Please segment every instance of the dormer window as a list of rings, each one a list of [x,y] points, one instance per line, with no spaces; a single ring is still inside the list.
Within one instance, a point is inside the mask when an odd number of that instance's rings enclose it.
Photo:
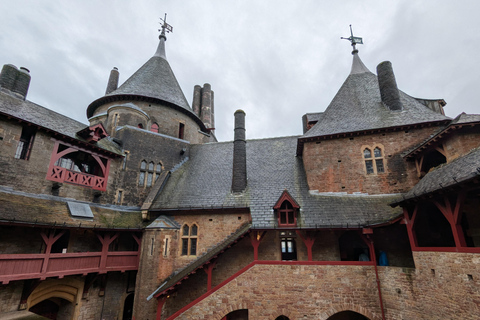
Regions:
[[[299,206],[290,194],[285,190],[282,195],[279,199],[274,207],[277,217],[279,227],[297,227],[297,215],[299,208]]]

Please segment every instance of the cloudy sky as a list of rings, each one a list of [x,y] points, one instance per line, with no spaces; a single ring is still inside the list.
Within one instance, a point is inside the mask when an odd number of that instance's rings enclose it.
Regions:
[[[361,59],[373,73],[380,62],[387,60],[392,62],[399,88],[414,97],[446,99],[446,115],[454,117],[461,112],[480,113],[480,103],[475,95],[480,86],[480,68],[477,57],[480,52],[480,20],[478,16],[480,2],[440,0],[418,1],[283,1],[223,0],[211,1],[175,0],[151,1],[92,0],[74,1],[0,0],[1,17],[0,22],[0,63],[27,67],[33,76],[27,99],[86,123],[86,106],[104,94],[111,67],[119,67],[121,84],[155,53],[158,42],[159,19],[165,12],[174,32],[167,37],[167,58],[190,104],[194,85],[209,82],[215,92],[216,135],[220,141],[233,140],[233,112],[242,108],[247,114],[247,138],[256,138],[302,134],[301,117],[304,113],[324,111],[349,73],[352,59],[350,42],[339,38],[349,36],[349,24],[353,25],[354,34],[364,38],[364,45],[358,45]]]

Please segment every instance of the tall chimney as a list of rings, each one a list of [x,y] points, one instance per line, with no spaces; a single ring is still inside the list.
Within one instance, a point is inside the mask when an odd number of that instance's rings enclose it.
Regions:
[[[10,91],[25,100],[28,91],[31,78],[30,74],[28,69],[21,67],[19,71],[14,65],[8,64],[4,65],[0,74],[0,87]]]
[[[106,95],[114,91],[118,88],[119,77],[119,73],[117,68],[115,66],[111,71],[107,86],[105,94]]]
[[[5,64],[2,69],[0,75],[0,87],[11,91],[13,89],[18,70],[14,65],[9,64]]]
[[[211,85],[207,83],[205,83],[203,89],[202,88],[201,103],[201,117],[200,117],[202,121],[205,125],[207,129],[212,128],[212,96]]]
[[[387,61],[384,61],[377,66],[377,74],[379,85],[382,102],[392,111],[402,111],[402,104],[400,100],[399,92],[393,71],[391,62]]]
[[[242,110],[237,110],[234,115],[235,119],[234,136],[233,164],[232,187],[232,193],[240,192],[244,191],[247,185],[247,179],[246,156],[246,141],[245,118],[246,113]]]
[[[200,85],[196,85],[195,84],[194,89],[192,104],[192,108],[194,113],[200,118],[201,114],[201,105],[202,89]]]
[[[12,91],[18,94],[24,99],[26,98],[28,91],[31,78],[30,73],[29,75],[29,70],[23,67],[20,67],[20,70],[17,71],[17,76],[15,82],[15,84]]]

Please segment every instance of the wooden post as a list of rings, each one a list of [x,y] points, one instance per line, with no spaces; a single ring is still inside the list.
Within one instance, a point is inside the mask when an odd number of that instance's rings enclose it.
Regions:
[[[116,233],[112,236],[108,233],[107,232],[103,238],[101,235],[97,234],[97,236],[102,244],[102,249],[101,254],[100,265],[99,270],[100,268],[100,273],[106,273],[106,266],[108,253],[109,245],[117,238],[119,234],[117,233]]]
[[[162,296],[158,298],[157,299],[157,307],[156,320],[161,320],[161,316],[163,305],[165,304],[167,297],[168,296]]]
[[[307,248],[308,260],[309,261],[313,261],[313,259],[312,248],[315,241],[316,240],[315,237],[308,236],[304,237],[301,232],[300,230],[296,230],[296,234],[300,237]]]
[[[412,216],[412,218],[409,217],[408,209],[404,208],[403,209],[405,222],[406,222],[407,231],[409,238],[412,251],[413,250],[418,247],[417,239],[414,230],[413,232],[413,228],[418,210],[418,205],[415,205]]]
[[[53,245],[60,237],[64,235],[65,231],[61,231],[56,237],[55,234],[55,229],[52,229],[48,237],[44,232],[41,232],[41,235],[46,245],[44,261],[43,262],[41,273],[44,274],[47,272],[48,268],[49,259],[51,254],[51,249]],[[47,277],[42,277],[41,280],[43,280]]]
[[[211,291],[212,285],[212,272],[216,264],[216,262],[211,262],[213,263],[208,264],[204,269],[207,275],[207,292]]]
[[[267,232],[265,230],[261,235],[259,231],[258,231],[251,233],[251,242],[254,249],[254,259],[255,261],[258,260],[258,248],[261,241]]]
[[[461,226],[461,220],[462,214],[461,209],[464,202],[466,196],[466,192],[460,192],[457,196],[455,206],[452,205],[447,195],[443,195],[444,204],[434,200],[433,202],[442,213],[450,224],[455,243],[456,248],[467,247],[462,227]]]

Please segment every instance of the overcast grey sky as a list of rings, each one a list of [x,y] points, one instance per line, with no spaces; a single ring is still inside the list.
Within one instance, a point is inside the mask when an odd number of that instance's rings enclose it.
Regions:
[[[190,104],[194,85],[209,82],[215,92],[216,135],[220,141],[233,140],[233,114],[236,109],[245,109],[248,139],[302,134],[301,117],[304,113],[324,111],[349,73],[352,57],[349,42],[339,37],[349,37],[349,24],[353,24],[354,34],[364,38],[364,45],[358,45],[361,59],[373,73],[380,62],[387,60],[392,62],[399,88],[414,97],[446,99],[446,115],[454,117],[461,112],[480,113],[478,99],[475,95],[480,85],[480,68],[476,58],[480,51],[479,1],[313,1],[229,1],[225,0],[211,1],[115,1],[111,0],[55,1],[0,0],[0,31],[0,63],[28,67],[32,77],[28,99],[41,105],[86,123],[85,109],[90,103],[104,94],[111,67],[119,67],[121,84],[155,53],[158,42],[159,19],[167,12],[167,20],[174,32],[167,35],[167,58]]]

